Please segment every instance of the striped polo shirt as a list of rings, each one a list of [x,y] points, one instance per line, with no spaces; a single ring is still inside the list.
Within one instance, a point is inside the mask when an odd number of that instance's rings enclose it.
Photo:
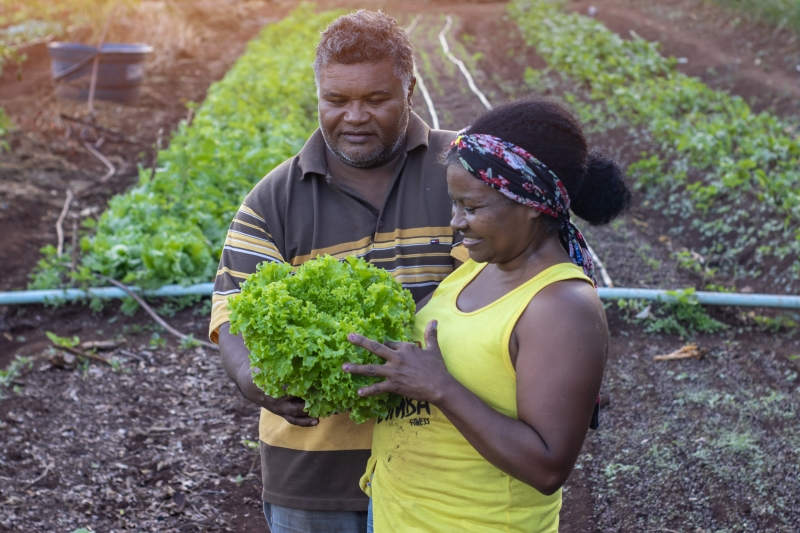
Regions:
[[[325,253],[341,259],[352,254],[392,273],[419,301],[431,292],[454,269],[454,260],[467,261],[468,253],[450,228],[451,202],[447,192],[446,168],[436,160],[455,137],[454,132],[431,129],[413,112],[409,121],[404,151],[381,210],[376,208],[346,188],[332,181],[326,162],[326,145],[319,129],[312,135],[297,156],[281,164],[260,181],[245,199],[230,226],[216,277],[209,337],[216,343],[219,327],[230,319],[226,297],[239,291],[239,286],[261,261],[281,261],[296,266]],[[357,485],[370,453],[373,422],[355,425],[346,413],[321,419],[317,427],[303,428],[289,424],[282,418],[262,408],[259,427],[264,500],[275,505],[311,510],[366,510],[368,501]]]

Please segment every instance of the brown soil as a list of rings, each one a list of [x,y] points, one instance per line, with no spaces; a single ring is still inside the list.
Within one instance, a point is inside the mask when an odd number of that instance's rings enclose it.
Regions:
[[[98,315],[79,305],[54,309],[32,306],[0,309],[0,368],[5,369],[16,355],[35,357],[32,373],[11,383],[20,392],[0,401],[0,432],[4,433],[0,464],[0,531],[71,531],[82,526],[101,531],[135,525],[150,531],[265,531],[260,505],[259,467],[255,452],[243,444],[243,439],[257,440],[257,409],[243,400],[224,377],[212,354],[192,352],[169,358],[177,349],[145,350],[151,333],[148,318],[142,313],[128,319],[115,306]],[[0,155],[0,262],[5,270],[0,290],[23,289],[44,245],[56,243],[55,222],[63,206],[67,188],[77,191],[64,230],[67,244],[72,239],[72,218],[101,215],[110,197],[129,188],[138,179],[138,166],[151,167],[158,141],[166,148],[171,130],[188,117],[186,102],[201,102],[210,83],[221,78],[257,31],[267,22],[281,18],[292,6],[263,3],[233,10],[223,2],[204,2],[193,7],[187,19],[205,37],[202,46],[172,54],[166,62],[157,52],[150,62],[139,102],[133,107],[98,101],[93,123],[121,135],[106,134],[61,117],[86,117],[86,104],[55,99],[45,44],[27,48],[21,79],[8,67],[0,79],[0,104],[19,128],[6,138],[12,151]],[[118,372],[103,366],[61,370],[47,366],[45,330],[87,339],[126,336],[131,356],[111,355],[122,363]],[[193,317],[190,311],[176,317],[176,325],[202,339],[207,332],[207,316]],[[87,139],[114,164],[118,172],[104,184],[97,183],[107,168],[82,145]],[[161,382],[168,373],[182,386],[195,379],[189,404],[167,391],[179,389]],[[26,486],[51,464],[46,476],[31,486]],[[118,398],[140,398],[136,405]],[[177,412],[182,421],[170,420]],[[132,333],[144,327],[147,334]]]
[[[0,531],[66,531],[89,526],[100,532],[130,528],[151,531],[263,531],[257,458],[244,440],[257,440],[257,410],[240,398],[219,367],[216,353],[200,349],[182,350],[170,341],[165,347],[149,347],[153,330],[144,312],[126,318],[114,303],[97,315],[80,306],[0,308],[0,369],[18,355],[35,357],[32,368],[23,371],[0,404]],[[695,338],[711,352],[705,359],[656,364],[651,356],[672,352],[688,340],[675,335],[648,333],[612,304],[608,309],[612,337],[600,430],[589,435],[579,462],[565,488],[561,531],[569,533],[611,531],[800,531],[797,485],[780,481],[797,478],[797,443],[785,414],[799,411],[798,380],[800,345],[794,329],[756,325],[767,312],[713,311],[713,316],[729,325],[727,332]],[[53,99],[46,57],[34,48],[22,84],[6,76],[0,82],[0,101],[21,129],[11,136],[12,153],[0,156],[0,259],[6,271],[0,290],[21,289],[42,245],[55,243],[55,224],[67,187],[89,187],[71,211],[103,210],[109,197],[135,183],[137,162],[149,167],[160,128],[166,145],[170,131],[186,116],[185,101],[201,101],[210,82],[222,76],[259,26],[232,14],[237,31],[219,31],[220,46],[206,46],[195,56],[149,70],[143,101],[130,107],[100,103],[97,123],[125,135],[120,143],[108,137],[99,149],[123,170],[102,187],[95,184],[105,169],[80,143],[80,133],[59,116],[80,114],[82,105]],[[798,51],[795,37],[742,19],[694,0],[596,0],[597,17],[624,36],[632,30],[646,38],[661,40],[664,53],[688,58],[685,71],[787,116],[796,116],[799,88],[793,62]],[[439,51],[438,34],[447,13],[458,18],[448,37],[452,51],[467,63],[478,85],[494,104],[527,93],[521,78],[526,66],[544,66],[533,49],[526,48],[501,2],[405,2],[371,1],[360,6],[385,9],[406,23],[423,14],[411,38],[419,50],[418,63],[444,128],[460,129],[484,110],[459,73]],[[670,257],[671,242],[663,239],[648,211],[635,209],[629,218],[610,227],[585,230],[617,286],[668,287],[696,286],[701,280],[679,268]],[[121,362],[118,370],[95,364],[67,370],[50,366],[45,330],[86,340],[125,337],[126,345],[105,355]],[[204,309],[198,305],[168,320],[180,329],[203,338],[207,323]],[[612,134],[591,142],[625,160],[623,137]],[[247,20],[278,18],[295,3],[265,4]],[[421,94],[416,95],[415,111],[430,120]],[[726,476],[736,471],[753,473],[735,482]],[[741,441],[723,436],[733,429],[748,437]],[[580,0],[570,7],[585,12],[591,2]],[[728,405],[727,394],[742,400]],[[350,6],[337,0],[323,5]],[[72,225],[64,224],[68,241]]]
[[[50,365],[40,343],[32,367],[13,383],[18,392],[0,404],[0,430],[4,434],[0,467],[0,485],[4,501],[0,521],[0,531],[72,531],[83,526],[98,531],[132,529],[139,531],[262,531],[258,450],[247,445],[258,441],[256,423],[259,409],[242,398],[224,375],[214,356],[201,349],[184,351],[174,346],[157,349],[149,348],[146,335],[128,335],[125,348],[111,355],[120,368],[96,364],[65,368]],[[83,329],[75,317],[61,317],[55,328]],[[116,314],[108,313],[93,318],[95,323],[105,323]],[[198,329],[184,323],[178,322],[185,329]],[[144,323],[143,316],[131,323]]]

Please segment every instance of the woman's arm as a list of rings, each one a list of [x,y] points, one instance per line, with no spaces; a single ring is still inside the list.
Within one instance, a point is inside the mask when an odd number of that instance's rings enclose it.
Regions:
[[[551,494],[563,485],[574,465],[584,440],[602,378],[607,348],[607,329],[603,309],[593,289],[583,282],[562,282],[550,286],[540,292],[519,320],[515,329],[518,351],[516,360],[518,419],[506,416],[493,409],[449,374],[439,353],[434,321],[426,329],[427,350],[408,343],[390,343],[386,346],[353,334],[351,341],[386,359],[386,365],[345,365],[345,370],[360,374],[387,377],[385,381],[364,388],[360,393],[366,395],[394,392],[409,398],[434,403],[485,459],[498,468],[545,494]]]
[[[473,395],[469,399],[465,393],[444,395],[441,405],[437,405],[481,455],[496,467],[549,495],[563,485],[572,470],[585,438],[602,379],[607,351],[607,326],[603,309],[593,289],[583,281],[553,284],[539,293],[517,323],[515,333],[519,348],[516,360],[518,420],[503,416]]]

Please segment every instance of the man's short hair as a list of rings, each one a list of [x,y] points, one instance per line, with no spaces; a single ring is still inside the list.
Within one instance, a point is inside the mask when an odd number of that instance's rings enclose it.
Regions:
[[[331,63],[352,64],[364,62],[374,62],[389,59],[393,62],[395,74],[407,91],[413,77],[414,65],[413,47],[405,31],[394,18],[380,11],[361,10],[339,17],[329,25],[322,35],[316,50],[316,57],[313,65],[316,81],[319,86],[320,70]]]

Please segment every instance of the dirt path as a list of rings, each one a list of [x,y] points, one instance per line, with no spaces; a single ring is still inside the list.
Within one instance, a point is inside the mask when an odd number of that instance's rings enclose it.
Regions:
[[[119,371],[95,366],[78,370],[51,369],[41,357],[16,380],[18,392],[0,403],[0,531],[68,531],[87,524],[102,532],[134,526],[150,531],[265,531],[259,503],[258,465],[245,440],[256,440],[257,411],[240,399],[217,366],[215,353],[180,350],[176,345],[150,348],[152,331],[143,312],[127,319],[114,304],[96,316],[84,308],[69,307],[53,310],[35,306],[0,310],[0,368],[16,354],[39,356],[46,349],[45,330],[89,339],[127,338]],[[799,441],[793,426],[800,408],[800,342],[795,331],[776,314],[730,310],[712,312],[730,327],[724,332],[695,339],[710,352],[704,359],[660,364],[651,358],[677,349],[687,341],[675,334],[651,334],[612,304],[608,309],[612,337],[600,431],[591,433],[577,466],[565,489],[561,532],[664,531],[800,531],[800,488],[791,481],[800,475]],[[623,35],[632,30],[646,38],[663,40],[663,52],[688,59],[685,71],[786,115],[796,114],[797,82],[791,86],[792,38],[744,22],[732,30],[732,18],[692,0],[597,0],[598,18]],[[485,109],[453,65],[442,56],[437,36],[448,13],[458,18],[447,39],[455,54],[468,63],[479,86],[495,104],[526,93],[521,77],[526,66],[544,66],[533,50],[525,47],[501,2],[372,2],[364,7],[382,7],[406,23],[423,13],[411,38],[418,50],[418,63],[444,128],[461,129]],[[9,272],[0,289],[21,287],[40,245],[54,242],[53,224],[68,185],[97,178],[103,169],[81,150],[76,138],[61,141],[67,128],[47,129],[68,104],[47,100],[47,88],[39,93],[7,97],[19,106],[15,119],[24,129],[15,139],[16,159],[3,159],[0,199],[0,255]],[[200,100],[210,80],[220,77],[252,33],[232,36],[229,46],[151,77],[154,98],[115,116],[113,107],[104,110],[109,126],[148,146],[185,115],[181,98]],[[631,217],[606,229],[585,231],[618,286],[679,287],[695,285],[699,279],[679,268],[670,257],[672,244],[653,229],[647,212],[634,209]],[[103,190],[75,208],[103,207],[110,194],[127,188],[136,177],[133,166]],[[169,319],[174,324],[201,337],[207,322],[200,306]],[[135,162],[139,147],[105,144],[106,153]],[[591,139],[594,146],[625,156],[616,138]],[[415,111],[427,121],[430,117],[420,94],[415,97]],[[585,12],[590,2],[579,1],[570,6]]]

